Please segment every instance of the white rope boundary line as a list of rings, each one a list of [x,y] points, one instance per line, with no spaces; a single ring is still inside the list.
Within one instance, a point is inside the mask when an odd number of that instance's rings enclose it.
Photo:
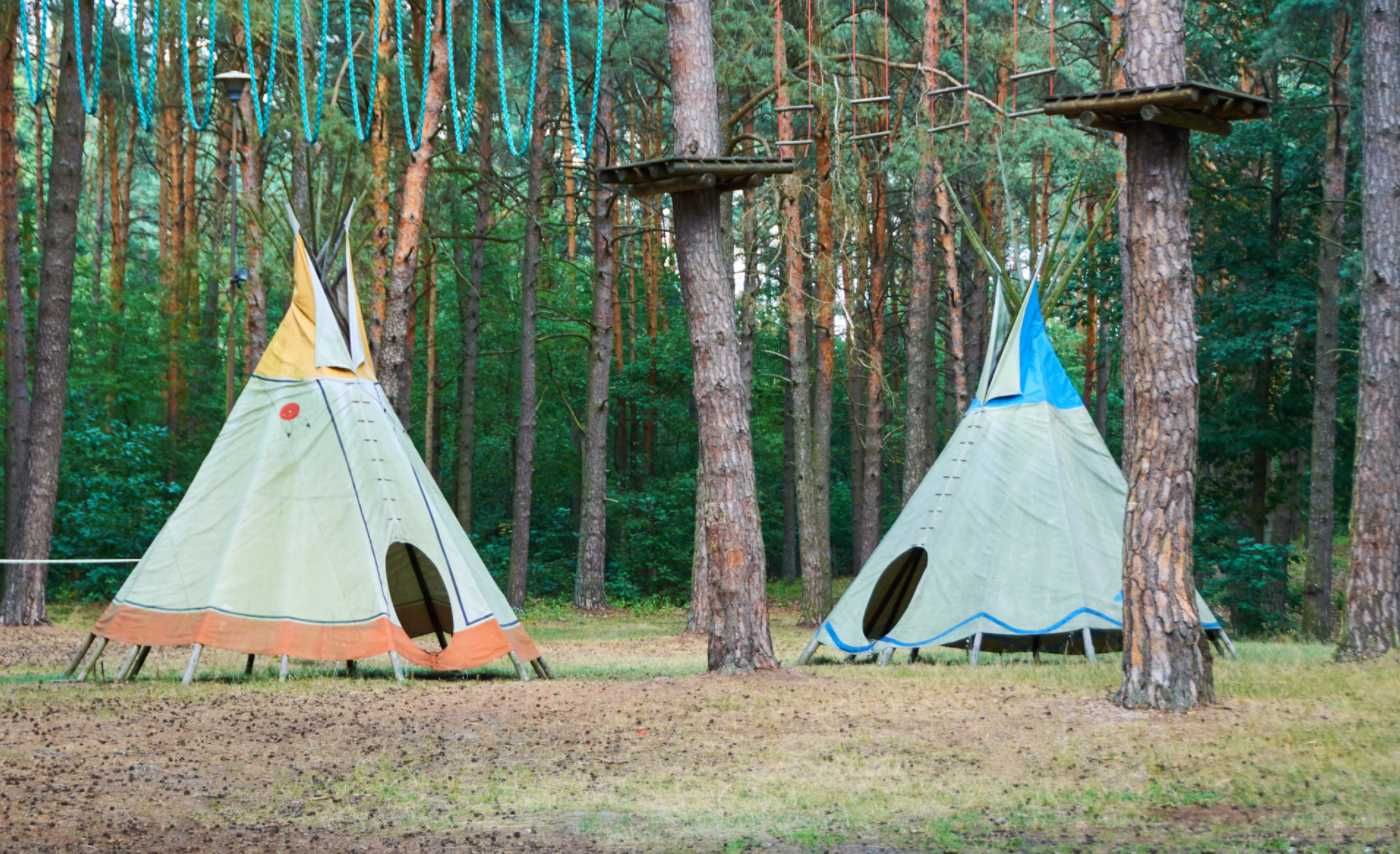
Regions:
[[[16,559],[0,559],[0,565],[56,564],[128,564],[139,563],[139,559],[48,559],[44,560]]]

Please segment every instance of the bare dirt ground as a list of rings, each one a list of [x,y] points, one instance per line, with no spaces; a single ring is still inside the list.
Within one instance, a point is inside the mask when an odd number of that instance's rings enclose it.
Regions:
[[[1104,700],[1118,677],[1115,658],[1033,666],[1009,657],[972,669],[951,653],[914,666],[825,665],[746,677],[703,676],[704,641],[679,637],[680,613],[540,618],[530,623],[560,679],[519,683],[500,666],[467,679],[418,678],[399,688],[383,663],[366,662],[358,678],[307,661],[282,685],[267,660],[245,681],[239,655],[208,651],[196,686],[178,685],[187,650],[158,651],[136,684],[52,682],[84,635],[90,613],[80,612],[49,628],[0,631],[0,847],[4,850],[607,850],[816,850],[1087,849],[1133,847],[1161,850],[1396,848],[1400,839],[1400,660],[1357,667],[1330,664],[1324,647],[1242,643],[1242,661],[1217,664],[1222,705],[1183,717],[1125,712]],[[775,613],[775,640],[790,659],[805,640],[789,613]],[[103,658],[109,675],[125,650],[113,647]]]

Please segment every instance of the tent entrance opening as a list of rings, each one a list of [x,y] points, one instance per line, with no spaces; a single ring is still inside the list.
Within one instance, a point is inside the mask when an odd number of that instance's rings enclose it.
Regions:
[[[914,547],[901,554],[886,567],[869,599],[863,620],[863,630],[867,640],[874,641],[887,635],[897,624],[907,610],[928,563],[928,553],[921,547]]]
[[[427,651],[438,651],[431,647],[435,641],[437,649],[445,649],[451,637],[453,626],[451,602],[446,585],[436,566],[423,551],[408,543],[394,542],[387,550],[385,564],[390,596],[398,621],[407,635]]]

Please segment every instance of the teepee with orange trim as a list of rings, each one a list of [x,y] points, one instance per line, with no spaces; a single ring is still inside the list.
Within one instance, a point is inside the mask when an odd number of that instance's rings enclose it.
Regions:
[[[186,494],[94,628],[93,636],[134,646],[117,678],[134,677],[150,646],[194,645],[185,680],[190,680],[204,646],[249,654],[282,656],[284,676],[287,658],[350,661],[388,653],[401,679],[401,660],[436,670],[464,670],[510,655],[521,678],[529,678],[525,663],[548,676],[541,656],[476,552],[375,379],[347,249],[345,287],[339,298],[323,284],[294,219],[294,292],[290,307]]]

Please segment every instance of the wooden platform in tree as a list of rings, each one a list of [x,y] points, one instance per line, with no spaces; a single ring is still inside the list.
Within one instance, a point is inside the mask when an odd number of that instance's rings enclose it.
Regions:
[[[1065,115],[1088,127],[1119,133],[1128,132],[1135,126],[1148,122],[1221,135],[1229,135],[1232,122],[1268,118],[1272,104],[1268,99],[1193,81],[1183,83],[1052,96],[1043,102],[1046,115]]]
[[[768,176],[792,173],[796,167],[795,160],[749,156],[693,157],[670,156],[651,160],[619,164],[599,171],[599,179],[638,196],[712,189],[722,192],[745,190],[760,185]]]

